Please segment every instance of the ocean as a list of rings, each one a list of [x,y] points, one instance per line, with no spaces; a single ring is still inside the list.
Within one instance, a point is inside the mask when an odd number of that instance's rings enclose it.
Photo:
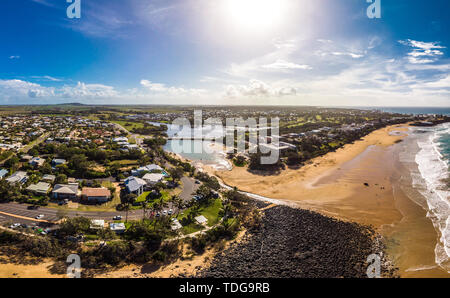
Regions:
[[[366,110],[368,109],[379,110],[385,112],[393,113],[406,114],[411,114],[415,115],[422,114],[431,114],[446,115],[450,115],[450,108],[448,107],[356,107],[354,108]]]
[[[438,233],[439,239],[435,249],[435,257],[436,263],[444,269],[450,272],[450,183],[449,171],[450,150],[450,122],[432,127],[411,127],[411,137],[417,145],[415,152],[414,160],[418,169],[411,172],[412,182],[412,187],[416,189],[426,200],[427,217],[431,220],[435,228]]]

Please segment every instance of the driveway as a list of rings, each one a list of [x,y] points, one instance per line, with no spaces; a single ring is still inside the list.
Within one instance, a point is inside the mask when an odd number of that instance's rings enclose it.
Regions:
[[[192,194],[197,190],[200,185],[201,184],[195,184],[195,180],[192,178],[191,177],[183,176],[181,179],[182,184],[183,182],[183,187],[182,191],[179,196],[184,202],[187,202],[191,200],[192,198]]]

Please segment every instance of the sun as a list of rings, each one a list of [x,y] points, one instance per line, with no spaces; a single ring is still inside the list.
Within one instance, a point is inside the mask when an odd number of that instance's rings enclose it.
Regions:
[[[229,22],[243,30],[265,30],[280,25],[283,19],[283,15],[286,11],[285,0],[224,0],[224,5],[223,9],[225,16]]]

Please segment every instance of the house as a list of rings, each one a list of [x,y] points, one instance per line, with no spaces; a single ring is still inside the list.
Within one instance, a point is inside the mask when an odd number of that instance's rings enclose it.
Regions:
[[[42,166],[45,162],[45,159],[43,159],[39,157],[33,157],[29,162],[30,165],[34,167],[38,167]]]
[[[30,162],[31,161],[33,157],[29,155],[23,155],[21,158],[22,161]]]
[[[136,170],[132,170],[132,172],[131,172],[133,176],[137,176],[142,173],[145,172],[163,171],[163,169],[161,166],[154,164],[150,164],[139,168]]]
[[[182,228],[182,226],[176,218],[173,218],[171,225],[171,228],[173,231],[178,230]]]
[[[147,184],[147,182],[137,177],[128,177],[124,182],[128,193],[133,193],[139,196],[140,195],[142,194],[144,190],[144,186],[148,185]]]
[[[128,138],[124,137],[117,137],[113,139],[113,142],[117,143],[121,142],[125,142],[128,143]]]
[[[57,167],[55,166],[66,164],[67,161],[64,159],[53,159],[51,163],[53,167]]]
[[[28,176],[26,172],[21,171],[17,171],[19,172],[16,172],[8,178],[5,180],[9,183],[14,184],[18,183],[23,184],[28,180]]]
[[[91,220],[90,229],[103,229],[105,226],[105,221],[103,220]]]
[[[36,184],[33,184],[27,187],[26,190],[34,193],[40,195],[45,195],[48,193],[51,186],[49,183],[41,182],[40,182]]]
[[[69,184],[73,184],[77,183],[77,180],[75,179],[76,178],[70,177],[67,179],[68,183]]]
[[[125,224],[123,223],[111,223],[110,226],[110,230],[115,232],[119,234],[124,233],[126,229]]]
[[[122,146],[121,150],[125,150],[123,151],[130,150],[135,150],[139,149],[139,146],[135,144],[126,144]]]
[[[149,185],[154,185],[159,182],[163,180],[164,179],[164,175],[159,173],[147,173],[141,178]]]
[[[3,179],[8,173],[8,171],[4,169],[1,169],[0,172],[0,179]]]
[[[59,200],[66,199],[71,199],[73,200],[77,198],[78,194],[78,183],[73,183],[71,184],[56,184],[52,192],[52,197]]]
[[[105,188],[83,188],[82,192],[81,193],[81,198],[82,200],[86,200],[90,202],[98,202],[103,203],[108,201],[111,197],[111,193],[109,189]]]
[[[202,215],[195,217],[196,222],[201,225],[206,225],[208,220]]]
[[[55,181],[56,177],[55,175],[53,175],[47,174],[43,176],[41,180],[47,182],[53,183]]]

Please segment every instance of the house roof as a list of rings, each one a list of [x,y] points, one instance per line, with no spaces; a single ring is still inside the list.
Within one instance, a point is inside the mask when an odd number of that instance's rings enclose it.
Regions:
[[[99,229],[104,228],[105,222],[104,220],[95,219],[90,221],[92,222],[91,223],[90,228],[93,229]]]
[[[42,179],[43,180],[48,180],[53,181],[57,178],[56,177],[55,175],[47,174],[43,176]]]
[[[139,189],[147,184],[147,182],[142,179],[135,177],[130,177],[125,180],[125,184],[127,188],[130,192],[133,192]]]
[[[78,184],[56,184],[53,190],[53,193],[72,194],[77,194],[78,192]]]
[[[82,196],[91,197],[110,197],[111,195],[111,193],[109,189],[105,188],[83,188],[82,192]]]
[[[148,171],[159,170],[163,170],[161,166],[154,164],[150,164],[139,168],[138,171]]]
[[[53,163],[62,164],[66,163],[66,160],[64,159],[53,159],[52,161]]]
[[[8,171],[4,169],[1,169],[0,172],[0,178],[2,178],[8,174]]]
[[[42,182],[38,182],[40,183],[29,185],[26,189],[30,191],[33,191],[46,193],[49,189],[52,186],[48,183]]]
[[[164,175],[159,173],[146,173],[142,178],[143,180],[153,182],[157,182],[161,181],[164,177]]]
[[[16,172],[8,178],[6,180],[9,182],[17,182],[21,181],[26,178],[28,177],[26,172],[21,171],[17,171],[19,172]]]
[[[110,225],[110,229],[114,231],[121,230],[125,230],[126,228],[125,224],[123,223],[111,223]]]
[[[195,217],[195,220],[198,221],[196,222],[200,224],[207,223],[207,219],[202,215]]]

